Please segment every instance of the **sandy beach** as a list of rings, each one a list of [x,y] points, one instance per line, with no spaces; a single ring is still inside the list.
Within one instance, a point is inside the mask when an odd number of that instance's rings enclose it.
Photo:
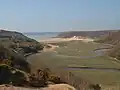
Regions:
[[[44,47],[43,51],[45,52],[50,51],[54,51],[56,47],[57,48],[60,46],[51,44],[49,43],[57,43],[62,42],[75,41],[89,42],[95,41],[93,39],[89,38],[80,38],[76,37],[72,37],[70,38],[55,38],[43,39],[38,42],[41,42],[47,44],[49,47],[50,45],[50,48]]]
[[[73,37],[69,38],[54,38],[44,39],[40,40],[40,42],[49,43],[54,43],[68,41],[77,41],[77,40],[85,42],[89,42],[94,41],[94,39],[88,38],[82,38]]]

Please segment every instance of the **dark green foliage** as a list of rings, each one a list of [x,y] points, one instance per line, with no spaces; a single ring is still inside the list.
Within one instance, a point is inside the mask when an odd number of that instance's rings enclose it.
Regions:
[[[40,43],[33,39],[29,38],[21,33],[9,31],[1,30],[0,35],[1,39],[0,39],[0,62],[7,59],[7,60],[11,61],[12,66],[13,66],[19,69],[23,70],[27,72],[30,72],[30,68],[29,64],[26,60],[26,54],[29,55],[29,53],[37,53],[38,51],[43,49],[43,47]],[[4,42],[1,41],[2,40],[4,40]]]
[[[20,86],[21,85],[25,83],[23,82],[27,79],[26,78],[23,73],[19,72],[21,71],[15,71],[17,70],[13,68],[6,65],[1,65],[0,68],[0,84],[12,84],[18,86]]]
[[[0,84],[6,84],[10,83],[11,72],[10,71],[7,66],[0,66]]]
[[[23,73],[22,73],[18,71],[14,71],[16,72],[12,74],[10,79],[10,83],[11,81],[13,85],[16,86],[21,86],[25,83],[23,82],[26,81],[26,78]]]
[[[33,53],[31,52],[36,53],[39,52],[37,51],[43,50],[43,46],[40,44],[34,44],[36,45],[26,46],[20,46],[22,47],[19,47],[23,49],[25,53]]]
[[[9,54],[7,49],[3,47],[5,46],[1,45],[0,46],[0,60],[6,59],[10,56],[7,55]]]
[[[37,53],[38,50],[34,47],[19,47],[22,48],[24,51],[24,53],[29,53],[34,52],[32,53]]]
[[[30,72],[30,68],[29,63],[25,60],[24,56],[18,54],[12,51],[12,49],[8,49],[6,48],[2,45],[0,45],[0,61],[1,63],[5,63],[6,64],[20,69],[25,71]]]

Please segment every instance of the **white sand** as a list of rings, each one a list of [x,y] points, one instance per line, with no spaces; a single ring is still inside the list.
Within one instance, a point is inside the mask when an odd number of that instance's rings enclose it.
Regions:
[[[90,42],[94,40],[90,38],[81,38],[73,37],[71,38],[53,38],[41,40],[39,41],[47,44],[48,44],[48,46],[52,47],[50,48],[46,48],[45,46],[43,51],[45,52],[50,51],[54,51],[56,47],[57,48],[60,46],[49,44],[50,43],[56,43],[60,42],[73,41],[79,41],[77,40],[85,42]]]
[[[40,42],[49,43],[64,42],[65,41],[75,41],[79,40],[84,42],[88,42],[95,41],[93,39],[89,38],[84,38],[86,39],[81,38],[77,38],[71,37],[73,38],[53,38],[40,40]]]

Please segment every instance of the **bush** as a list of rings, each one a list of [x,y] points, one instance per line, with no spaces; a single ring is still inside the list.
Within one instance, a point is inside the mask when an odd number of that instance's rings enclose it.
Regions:
[[[37,49],[36,49],[33,47],[22,47],[25,53],[31,53],[32,52],[37,53]]]
[[[9,84],[10,82],[11,73],[7,66],[3,65],[1,66],[0,67],[0,84]]]
[[[9,51],[2,45],[0,45],[0,59],[2,60],[7,59],[9,55]]]
[[[39,43],[40,44],[36,44],[35,47],[37,50],[43,50],[44,46],[43,45]]]
[[[1,61],[0,62],[6,64],[10,66],[14,66],[16,68],[23,70],[27,72],[30,72],[30,68],[29,64],[25,59],[25,57],[14,52],[10,49],[4,48],[4,46],[0,45],[0,59]]]
[[[24,82],[26,79],[25,75],[19,71],[15,71],[17,70],[13,68],[6,65],[1,65],[0,68],[0,84],[12,84],[18,86],[20,86],[24,84]]]

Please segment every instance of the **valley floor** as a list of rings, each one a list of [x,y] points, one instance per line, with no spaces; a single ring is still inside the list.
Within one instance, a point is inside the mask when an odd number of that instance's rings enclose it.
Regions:
[[[88,80],[89,81],[93,82],[91,83],[96,83],[104,85],[120,85],[120,63],[117,62],[111,58],[105,56],[105,51],[107,51],[108,50],[102,51],[102,50],[98,52],[93,52],[97,49],[101,47],[108,47],[109,45],[100,44],[91,42],[73,41],[67,41],[69,42],[51,43],[50,42],[50,46],[52,44],[53,45],[52,50],[47,50],[44,52],[29,56],[28,59],[29,62],[32,63],[33,71],[37,68],[43,68],[47,67],[51,69],[51,70],[58,71],[62,70],[67,71],[69,71],[75,74],[76,77],[81,77]],[[89,67],[92,68],[98,68],[96,69],[89,69]],[[76,68],[78,67],[83,67],[81,68]],[[87,67],[87,69],[83,69],[86,67]],[[57,46],[57,47],[54,46],[58,45]],[[113,70],[110,70],[111,69]],[[117,69],[119,70],[116,70]]]

